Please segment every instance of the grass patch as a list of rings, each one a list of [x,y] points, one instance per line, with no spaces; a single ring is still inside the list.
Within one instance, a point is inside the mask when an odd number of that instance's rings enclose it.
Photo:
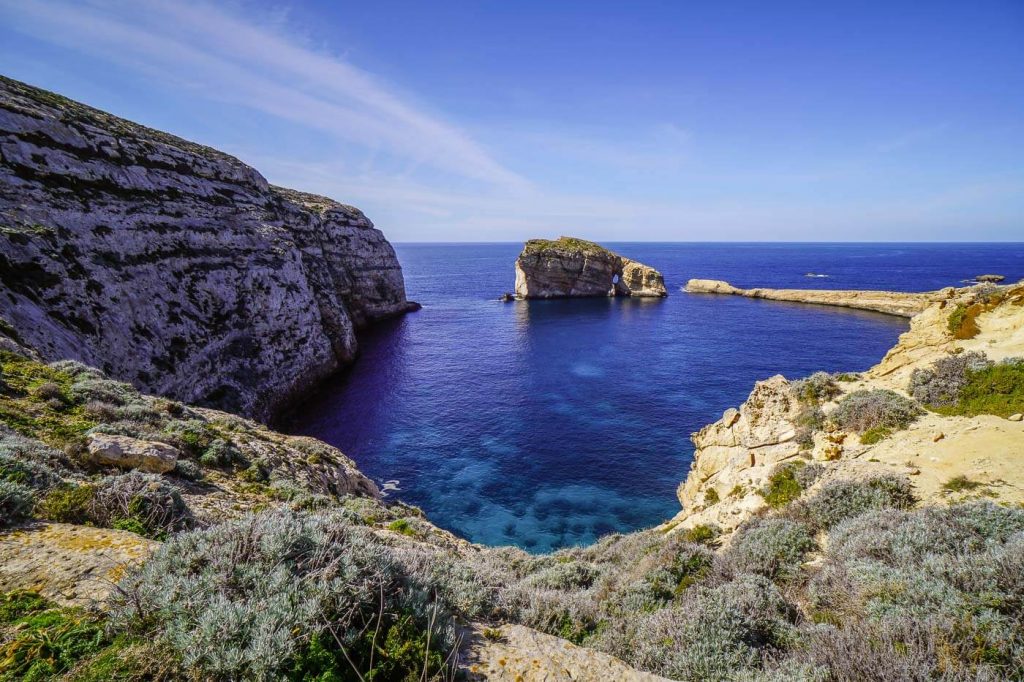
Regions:
[[[397,519],[386,526],[389,530],[397,532],[407,536],[414,537],[416,536],[416,532],[411,523],[405,519]]]
[[[4,596],[0,605],[0,616],[3,635],[0,646],[0,680],[42,680],[54,678],[72,668],[78,661],[100,652],[108,644],[101,619],[79,609],[58,607],[36,594],[29,592],[14,592]]]
[[[942,486],[942,490],[947,493],[957,493],[973,491],[985,486],[985,484],[970,479],[965,476],[961,475],[950,479]]]
[[[721,531],[718,527],[708,524],[699,524],[687,530],[683,535],[684,540],[689,543],[702,544],[712,546],[718,543],[718,537]]]
[[[588,255],[597,255],[614,256],[612,252],[596,243],[578,238],[561,236],[558,240],[532,239],[526,242],[523,252],[524,255],[534,254],[549,250],[578,252]]]
[[[883,440],[892,434],[892,430],[887,427],[875,427],[864,432],[860,437],[860,444],[869,445],[875,444]]]
[[[74,404],[67,398],[73,379],[66,373],[7,351],[0,351],[0,368],[6,388],[0,395],[0,421],[23,435],[41,440],[50,445],[61,447],[80,440],[86,431],[98,424],[86,415],[82,407]]]
[[[771,475],[766,486],[760,493],[770,508],[780,508],[799,498],[803,491],[803,487],[796,475],[797,465],[782,466]]]

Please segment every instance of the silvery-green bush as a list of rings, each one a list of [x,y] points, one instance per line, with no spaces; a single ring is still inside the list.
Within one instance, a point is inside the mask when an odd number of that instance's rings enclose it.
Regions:
[[[601,641],[608,650],[639,668],[674,679],[687,680],[710,680],[729,679],[743,670],[759,667],[765,658],[785,648],[792,639],[796,612],[772,582],[761,576],[745,575],[715,587],[699,586],[689,589],[677,604],[650,614],[637,616],[601,634]]]
[[[430,587],[410,578],[388,548],[367,531],[354,526],[339,514],[301,514],[284,510],[254,515],[203,530],[174,535],[144,566],[121,581],[112,616],[117,629],[145,632],[179,654],[183,666],[194,674],[221,679],[272,680],[299,674],[347,675],[352,672],[345,655],[359,674],[369,677],[370,653],[378,645],[399,654],[408,643],[428,640],[435,656],[452,650],[455,635],[447,608],[435,598]],[[419,678],[419,671],[390,668],[379,675],[386,679]],[[379,654],[374,667],[412,662]]]
[[[25,485],[7,480],[0,479],[0,527],[15,522],[30,514],[34,503],[33,491]]]
[[[937,361],[928,369],[916,369],[912,372],[908,391],[914,398],[923,404],[938,406],[947,406],[956,404],[959,400],[961,391],[968,382],[968,372],[986,368],[993,364],[982,352],[972,351],[948,356]]]
[[[905,428],[924,412],[915,402],[892,391],[884,389],[858,390],[845,396],[829,416],[842,430],[862,433],[871,429],[884,428],[896,430]]]
[[[806,554],[816,547],[811,529],[803,522],[782,518],[766,518],[755,520],[740,528],[727,551],[720,557],[722,570],[728,575],[757,574],[772,579],[787,580],[797,572]]]
[[[862,480],[847,480],[833,481],[824,485],[810,498],[795,503],[790,511],[791,515],[807,522],[815,529],[827,530],[846,520],[874,510],[887,509],[908,509],[914,505],[916,500],[910,483],[906,478],[893,475],[881,475]]]

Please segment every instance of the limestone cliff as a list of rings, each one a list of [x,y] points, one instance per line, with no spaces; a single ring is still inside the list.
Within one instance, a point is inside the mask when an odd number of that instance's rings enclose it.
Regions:
[[[823,427],[811,433],[801,429],[809,415],[794,383],[779,375],[757,383],[747,400],[737,409],[727,409],[721,419],[691,435],[696,450],[690,472],[677,491],[683,510],[668,527],[689,528],[702,524],[715,524],[729,531],[766,506],[762,493],[774,469],[782,463],[810,461],[822,464],[823,471],[817,485],[836,479],[855,479],[885,472],[911,476],[917,493],[924,501],[949,501],[942,484],[960,475],[978,483],[986,494],[1008,504],[1024,503],[1024,477],[1020,464],[1024,459],[1024,424],[993,415],[947,416],[929,410],[904,430],[897,431],[878,442],[863,443],[856,434],[843,432],[827,419],[845,395],[861,390],[886,389],[905,395],[913,370],[928,368],[939,359],[970,351],[983,351],[991,361],[1024,356],[1024,286],[994,287],[986,285],[946,290],[912,319],[910,329],[876,366],[861,375],[845,375],[833,385],[836,393],[815,406],[822,410]],[[971,331],[961,333],[965,323]]]
[[[905,317],[913,317],[933,303],[952,296],[952,288],[934,292],[916,293],[881,291],[851,290],[775,289],[766,288],[742,289],[732,286],[727,282],[715,280],[691,279],[686,284],[685,291],[689,293],[733,295],[771,300],[803,303],[860,309]]]
[[[515,263],[515,291],[518,298],[608,297],[620,296],[645,297],[665,297],[667,293],[661,273],[650,267],[619,255],[593,242],[564,236],[556,240],[529,240]]]
[[[293,397],[356,357],[356,329],[368,323],[409,310],[400,266],[391,245],[359,210],[324,198],[272,186],[255,170],[229,155],[122,119],[10,79],[0,78],[0,311],[0,318],[45,359],[71,358],[86,362],[148,391],[267,420]]]

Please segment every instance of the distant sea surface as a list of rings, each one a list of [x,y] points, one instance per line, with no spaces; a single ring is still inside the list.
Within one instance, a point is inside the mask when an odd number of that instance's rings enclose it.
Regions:
[[[984,273],[1004,274],[1010,282],[1024,277],[1024,244],[915,244],[607,243],[611,249],[661,270],[671,295],[664,300],[586,299],[500,303],[497,296],[513,289],[513,264],[522,244],[397,244],[409,298],[423,304],[422,311],[379,325],[361,336],[361,358],[296,413],[289,430],[322,439],[340,448],[393,496],[422,508],[434,522],[479,544],[515,544],[535,552],[589,542],[611,531],[625,532],[659,523],[681,509],[674,491],[687,474],[694,452],[688,436],[746,398],[754,381],[779,373],[795,379],[817,371],[862,371],[877,363],[909,325],[905,319],[866,312],[720,296],[688,295],[680,290],[689,278],[723,279],[739,287],[791,287],[923,291],[956,285]]]

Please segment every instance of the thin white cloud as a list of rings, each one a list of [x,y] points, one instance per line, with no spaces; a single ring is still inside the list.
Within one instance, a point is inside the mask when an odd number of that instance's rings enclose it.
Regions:
[[[379,149],[411,164],[429,166],[457,176],[496,185],[523,187],[527,181],[498,162],[465,133],[405,98],[369,74],[336,57],[311,48],[279,26],[260,25],[205,2],[120,1],[0,0],[5,25],[37,39],[107,59],[121,66],[198,90],[206,97],[237,104],[329,134],[335,138],[373,150]]]

